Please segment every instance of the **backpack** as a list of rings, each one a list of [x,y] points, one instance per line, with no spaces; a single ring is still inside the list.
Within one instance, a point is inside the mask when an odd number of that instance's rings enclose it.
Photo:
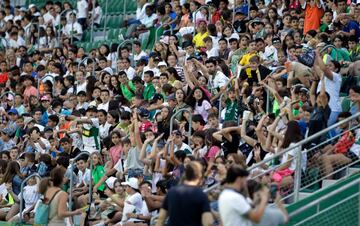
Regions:
[[[62,190],[58,190],[53,196],[48,203],[45,203],[42,199],[39,203],[36,209],[34,219],[34,225],[41,226],[45,226],[47,225],[49,221],[50,205],[55,196]]]

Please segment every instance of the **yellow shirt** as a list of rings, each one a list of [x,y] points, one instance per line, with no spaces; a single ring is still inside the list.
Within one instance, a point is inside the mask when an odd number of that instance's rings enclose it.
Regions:
[[[242,59],[240,61],[240,65],[245,66],[249,64],[249,61],[251,57],[257,55],[257,53],[248,53],[244,55],[243,55]],[[251,77],[251,68],[247,68],[246,70],[246,74]]]
[[[205,47],[205,43],[203,41],[204,38],[208,36],[208,32],[203,33],[205,34],[198,33],[194,36],[193,41],[194,45],[195,43],[196,48],[198,48]]]

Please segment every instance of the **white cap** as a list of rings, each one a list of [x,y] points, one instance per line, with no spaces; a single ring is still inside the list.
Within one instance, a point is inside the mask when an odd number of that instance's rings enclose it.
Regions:
[[[114,74],[112,68],[108,67],[107,67],[102,70],[110,74],[111,75],[113,75]]]
[[[114,185],[117,180],[117,178],[115,177],[109,177],[105,182],[107,186],[111,189],[114,189]]]
[[[32,8],[37,6],[34,4],[30,4],[28,8],[31,9]]]
[[[120,183],[122,184],[120,185],[127,185],[134,189],[138,190],[139,189],[138,180],[137,178],[131,177],[133,178],[129,178],[128,181]]]
[[[167,67],[167,63],[163,61],[162,61],[158,63],[157,67],[163,66]]]

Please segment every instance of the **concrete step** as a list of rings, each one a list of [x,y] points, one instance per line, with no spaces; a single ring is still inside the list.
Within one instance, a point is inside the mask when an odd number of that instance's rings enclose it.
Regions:
[[[338,180],[324,179],[322,182],[322,188],[324,188],[336,183]]]
[[[303,192],[299,192],[299,200],[301,200],[306,198],[312,195],[314,193]]]
[[[352,167],[348,168],[348,174],[350,175],[355,174],[360,172],[360,168],[357,168]]]

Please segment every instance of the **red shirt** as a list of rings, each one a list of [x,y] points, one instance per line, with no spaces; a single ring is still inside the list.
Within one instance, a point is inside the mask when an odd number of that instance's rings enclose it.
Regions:
[[[8,73],[6,72],[2,72],[4,73],[0,73],[0,84],[5,84],[8,80]]]

